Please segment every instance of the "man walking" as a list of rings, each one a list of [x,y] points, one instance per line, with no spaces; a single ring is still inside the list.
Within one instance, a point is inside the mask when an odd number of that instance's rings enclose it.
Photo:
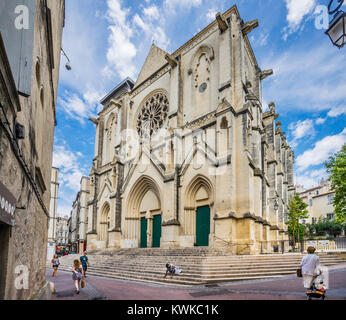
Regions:
[[[80,259],[82,266],[83,273],[83,277],[87,277],[86,276],[87,267],[89,267],[88,257],[87,256],[87,252],[85,252],[84,251],[83,256],[80,257]]]

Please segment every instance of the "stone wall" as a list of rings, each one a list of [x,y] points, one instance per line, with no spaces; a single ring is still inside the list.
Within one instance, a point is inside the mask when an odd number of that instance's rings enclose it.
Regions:
[[[1,226],[0,233],[1,240],[0,255],[5,259],[1,261],[0,298],[7,299],[31,299],[39,289],[43,287],[45,282],[45,268],[47,249],[47,238],[50,198],[50,184],[52,165],[52,159],[58,79],[60,63],[60,55],[65,5],[64,1],[47,0],[47,6],[51,11],[52,46],[48,48],[47,34],[47,10],[43,1],[37,0],[37,7],[35,17],[35,23],[31,93],[29,97],[17,95],[6,61],[4,53],[1,54],[1,77],[6,80],[0,82],[0,101],[4,109],[6,116],[0,111],[1,122],[0,129],[0,179],[14,196],[17,201],[17,206],[13,228]],[[14,117],[25,129],[25,139],[16,141],[12,138]],[[26,274],[28,281],[20,282],[18,276],[26,279]],[[17,106],[13,108],[11,101],[17,101]],[[6,86],[4,81],[11,85]],[[9,124],[6,124],[6,117]]]

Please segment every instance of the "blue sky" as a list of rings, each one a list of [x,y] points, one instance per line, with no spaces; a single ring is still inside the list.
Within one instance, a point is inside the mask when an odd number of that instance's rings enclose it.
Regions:
[[[244,21],[258,19],[260,26],[248,35],[261,69],[274,69],[274,75],[263,81],[263,106],[274,100],[284,130],[295,152],[296,183],[309,188],[326,175],[322,163],[346,142],[346,74],[345,70],[346,48],[340,50],[333,46],[323,30],[316,27],[317,5],[327,5],[329,1],[312,0],[135,0],[71,0],[66,2],[66,19],[63,37],[63,47],[72,62],[72,71],[67,71],[64,67],[66,60],[62,55],[58,100],[53,165],[60,168],[60,183],[58,213],[62,215],[69,215],[72,203],[79,189],[81,175],[89,175],[93,157],[95,128],[88,118],[96,115],[100,109],[99,100],[127,76],[136,79],[152,43],[171,53],[187,41],[211,22],[218,11],[223,12],[236,4]]]

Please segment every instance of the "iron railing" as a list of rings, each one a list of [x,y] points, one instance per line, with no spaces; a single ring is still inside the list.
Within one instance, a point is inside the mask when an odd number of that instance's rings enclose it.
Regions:
[[[338,238],[318,239],[306,239],[298,241],[288,240],[261,241],[261,253],[291,253],[305,253],[309,246],[315,247],[317,252],[346,252],[346,237],[336,237]]]

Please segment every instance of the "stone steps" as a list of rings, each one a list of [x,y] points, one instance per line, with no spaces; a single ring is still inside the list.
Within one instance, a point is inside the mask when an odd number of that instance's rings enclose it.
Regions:
[[[193,274],[214,274],[234,272],[241,272],[245,273],[250,272],[254,270],[264,272],[279,270],[286,270],[295,271],[300,264],[295,264],[293,265],[288,265],[282,266],[274,265],[270,266],[258,267],[254,268],[250,266],[223,267],[214,266],[210,268],[186,267],[182,267],[184,274],[188,273]],[[88,267],[88,271],[89,270],[101,269],[107,271],[120,271],[124,272],[131,271],[138,271],[138,266],[130,266],[124,265],[120,266],[108,265],[100,265],[99,267],[95,266]],[[165,268],[163,267],[154,266],[150,267],[146,266],[142,266],[141,269],[142,272],[152,272],[154,271],[165,272]],[[60,268],[68,269],[71,268],[69,265],[61,265]],[[336,263],[323,263],[324,266],[334,265]]]
[[[222,267],[235,267],[239,266],[258,267],[265,266],[282,265],[280,266],[296,265],[300,263],[301,259],[297,259],[267,260],[259,260],[259,259],[247,261],[240,261],[218,260],[214,261],[206,260],[199,260],[193,259],[187,260],[181,259],[177,259],[173,261],[175,265],[187,268],[192,267],[192,268],[201,267],[205,268]],[[89,260],[92,265],[119,266],[124,265],[127,267],[132,267],[138,268],[139,264],[143,267],[154,267],[160,264],[165,265],[167,261],[171,261],[173,260],[161,259],[157,259],[153,260],[149,259],[140,259],[140,260],[131,258],[123,259],[110,258],[104,259],[97,259],[96,257]],[[321,264],[343,262],[344,260],[338,257],[320,257]],[[72,264],[74,259],[68,259],[64,258],[63,260],[61,259],[62,264]]]
[[[291,270],[286,271],[282,270],[266,272],[265,275],[260,271],[245,273],[232,273],[212,274],[208,275],[204,274],[187,274],[183,273],[179,275],[175,275],[171,280],[169,274],[165,280],[163,276],[165,272],[164,270],[158,271],[151,271],[151,273],[140,272],[140,273],[133,271],[122,272],[118,271],[107,271],[101,268],[97,268],[93,269],[90,268],[88,271],[88,275],[96,275],[104,277],[111,277],[120,279],[137,280],[153,280],[161,282],[192,284],[197,284],[215,282],[226,281],[230,281],[252,279],[258,279],[270,277],[275,277],[279,276],[290,275],[296,272]],[[61,268],[61,269],[67,271],[71,271],[67,268],[68,269]]]
[[[283,271],[295,271],[299,265],[297,262],[297,264],[283,265],[274,265],[256,266],[232,266],[228,267],[222,266],[213,266],[209,267],[197,266],[184,266],[178,265],[183,268],[184,274],[205,274],[203,275],[213,274],[241,272],[246,273],[253,272],[254,270],[263,272],[263,273],[282,270]],[[165,273],[165,267],[161,265],[140,265],[140,269],[138,265],[130,265],[124,264],[120,265],[108,264],[97,264],[89,267],[88,270],[92,271],[94,270],[117,271],[125,273],[129,271],[136,272],[140,271],[145,273],[156,272]],[[59,268],[71,269],[71,265],[62,264]],[[338,262],[330,262],[326,263],[322,263],[322,265],[327,266],[333,265]]]
[[[302,254],[241,256],[193,256],[171,255],[170,251],[165,250],[166,256],[152,255],[152,252],[158,253],[157,249],[146,250],[146,254],[135,255],[132,250],[130,255],[125,254],[129,249],[120,249],[121,255],[114,255],[114,250],[111,251],[112,254],[98,254],[92,255],[88,254],[91,266],[88,269],[88,274],[92,275],[126,280],[143,281],[143,282],[188,285],[196,285],[220,282],[261,279],[278,277],[282,276],[295,274],[303,256]],[[174,263],[177,266],[182,267],[183,271],[180,275],[175,275],[171,280],[169,274],[166,279],[163,278],[165,271],[165,265],[167,261]],[[344,262],[346,259],[336,256],[324,254],[320,256],[321,265],[329,266]],[[61,264],[59,270],[72,271],[73,260],[79,259],[79,255],[67,256],[60,259]],[[193,250],[192,252],[196,254],[196,250]],[[51,264],[46,265],[51,268]]]
[[[111,256],[115,255],[138,256],[198,256],[203,256],[220,255],[225,256],[223,255],[231,254],[226,250],[203,247],[197,247],[193,248],[179,248],[173,249],[151,248],[131,248],[115,249],[93,250],[95,251],[89,250],[87,254],[106,255],[111,255]]]

